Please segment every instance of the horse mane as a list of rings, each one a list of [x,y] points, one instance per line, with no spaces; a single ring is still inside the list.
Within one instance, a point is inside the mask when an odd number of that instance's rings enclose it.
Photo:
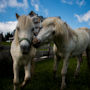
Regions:
[[[57,27],[56,31],[59,35],[61,33],[62,34],[66,34],[67,36],[68,38],[68,35],[71,39],[73,36],[73,35],[77,36],[73,29],[71,29],[71,27],[65,22],[64,22],[59,18],[56,19],[56,24],[55,22],[56,26],[56,29]]]
[[[43,21],[42,25],[45,26],[49,26],[51,23],[55,28],[55,36],[58,37],[62,37],[66,39],[70,39],[74,37],[72,36],[76,36],[77,38],[77,35],[73,29],[71,29],[69,25],[65,22],[60,19],[61,18],[55,17],[49,17]]]
[[[73,37],[73,35],[77,36],[73,29],[71,29],[71,28],[65,21],[64,24],[66,27],[68,31],[70,37]]]

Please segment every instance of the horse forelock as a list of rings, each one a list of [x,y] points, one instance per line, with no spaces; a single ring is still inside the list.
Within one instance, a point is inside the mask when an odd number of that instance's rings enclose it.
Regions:
[[[55,23],[55,21],[56,17],[50,17],[46,18],[42,23],[42,26],[46,27],[47,26],[53,23],[54,25]]]
[[[19,25],[22,29],[27,28],[31,28],[33,25],[32,18],[31,20],[30,16],[28,16],[22,15],[24,16],[20,16],[20,18],[18,20],[18,27]]]

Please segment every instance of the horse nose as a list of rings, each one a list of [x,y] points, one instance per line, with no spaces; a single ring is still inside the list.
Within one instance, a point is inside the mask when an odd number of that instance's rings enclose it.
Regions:
[[[38,48],[40,44],[40,40],[39,40],[36,38],[34,38],[33,41],[33,46],[36,48]]]
[[[29,48],[29,46],[23,45],[22,45],[21,44],[21,49],[24,49],[22,50],[27,49]]]
[[[27,45],[21,45],[20,48],[21,46],[21,50],[23,54],[27,54],[29,51],[29,46]]]
[[[36,44],[40,41],[36,38],[33,39],[33,44]]]

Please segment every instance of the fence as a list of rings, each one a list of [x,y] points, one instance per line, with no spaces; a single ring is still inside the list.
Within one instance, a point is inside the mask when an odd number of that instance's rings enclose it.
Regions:
[[[36,59],[41,58],[48,58],[53,57],[53,49],[51,44],[48,44],[44,45],[37,49],[37,52],[35,58],[38,58]]]

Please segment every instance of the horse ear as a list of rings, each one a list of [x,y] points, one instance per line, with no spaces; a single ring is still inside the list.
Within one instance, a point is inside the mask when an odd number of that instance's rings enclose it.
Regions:
[[[40,18],[38,18],[38,22],[40,22]]]
[[[32,21],[35,23],[40,23],[41,20],[39,19],[41,18],[35,17],[31,19],[33,20]]]
[[[16,12],[16,18],[18,19],[20,17]]]
[[[32,11],[28,14],[31,16],[37,15],[36,14],[36,13]]]

